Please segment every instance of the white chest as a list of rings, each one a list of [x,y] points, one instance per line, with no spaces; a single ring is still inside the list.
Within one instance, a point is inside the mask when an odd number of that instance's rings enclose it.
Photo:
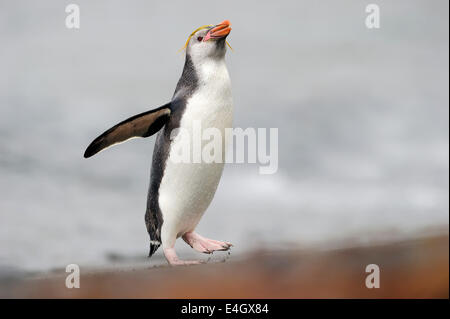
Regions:
[[[172,160],[174,149],[179,149],[176,144],[180,142],[175,138],[171,144],[171,149],[159,190],[159,202],[164,221],[163,231],[174,233],[179,237],[184,232],[193,230],[212,200],[220,180],[224,163],[177,163]],[[219,64],[204,64],[197,70],[199,79],[198,88],[188,101],[180,123],[180,128],[190,133],[194,139],[194,127],[201,126],[201,131],[210,128],[218,128],[224,138],[224,129],[232,126],[232,115],[233,111],[230,79],[224,62]],[[225,153],[225,144],[222,152]],[[192,147],[190,153],[195,151]],[[190,158],[195,157],[192,153]]]
[[[181,127],[190,128],[194,121],[202,121],[202,128],[213,127],[221,129],[225,127],[231,127],[232,121],[232,105],[231,84],[228,72],[224,63],[217,63],[209,62],[201,65],[198,70],[198,88],[188,101],[181,123]]]

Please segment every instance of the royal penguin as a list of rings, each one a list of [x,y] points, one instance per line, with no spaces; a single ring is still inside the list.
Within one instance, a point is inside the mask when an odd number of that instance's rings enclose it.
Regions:
[[[219,24],[202,26],[190,34],[185,46],[185,60],[184,67],[171,101],[155,109],[131,117],[110,128],[94,140],[85,151],[84,157],[88,158],[109,147],[135,137],[148,137],[157,133],[153,154],[145,218],[145,222],[150,239],[149,257],[161,246],[169,265],[197,264],[199,260],[181,260],[177,255],[174,247],[176,240],[180,237],[196,251],[209,254],[215,251],[229,250],[232,244],[225,241],[209,239],[198,234],[195,229],[214,196],[223,172],[226,153],[225,128],[232,128],[233,107],[230,77],[225,62],[227,47],[226,39],[231,30],[231,23],[227,19]],[[202,134],[211,127],[221,134],[221,161],[205,162],[198,153],[202,148],[184,147],[187,141],[184,137],[189,136],[191,142],[194,138],[196,128],[200,128]],[[179,160],[179,150],[188,150],[188,162]]]

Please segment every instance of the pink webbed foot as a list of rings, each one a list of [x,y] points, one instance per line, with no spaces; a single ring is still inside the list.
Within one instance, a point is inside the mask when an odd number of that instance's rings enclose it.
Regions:
[[[228,242],[224,242],[206,238],[194,232],[190,232],[183,235],[183,240],[194,249],[198,251],[203,253],[210,254],[216,251],[224,251],[229,250],[232,244]]]
[[[167,248],[165,249],[164,250],[164,254],[168,262],[171,266],[184,265],[191,265],[200,264],[204,263],[204,261],[198,260],[180,260],[176,254],[175,249],[173,248]]]

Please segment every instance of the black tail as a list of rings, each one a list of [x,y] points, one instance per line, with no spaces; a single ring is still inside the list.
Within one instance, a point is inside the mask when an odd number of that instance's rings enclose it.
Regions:
[[[148,255],[149,259],[157,250],[160,246],[161,244],[156,242],[155,240],[155,242],[151,241],[150,245],[149,256]]]
[[[161,233],[162,219],[160,214],[156,214],[152,212],[152,210],[148,208],[145,215],[145,220],[147,229],[150,239],[150,244],[149,257],[151,257],[157,250],[160,247],[161,243]]]

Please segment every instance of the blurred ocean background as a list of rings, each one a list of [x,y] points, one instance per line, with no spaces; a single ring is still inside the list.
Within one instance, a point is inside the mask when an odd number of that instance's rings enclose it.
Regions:
[[[161,248],[155,258],[148,261],[148,237],[144,223],[146,200],[154,138],[133,140],[86,160],[82,156],[87,145],[104,130],[130,116],[164,104],[171,98],[184,63],[184,55],[178,53],[190,32],[199,26],[229,19],[234,29],[228,38],[235,52],[228,52],[227,63],[232,81],[235,110],[235,127],[279,127],[279,171],[273,175],[259,175],[256,164],[227,165],[214,200],[199,225],[198,232],[211,238],[231,241],[234,245],[233,254],[238,255],[252,250],[305,245],[349,239],[358,242],[401,236],[415,236],[424,230],[449,226],[449,82],[448,1],[375,1],[381,7],[381,28],[369,30],[364,26],[366,1],[229,1],[222,3],[195,1],[152,2],[148,1],[0,1],[0,270],[42,271],[65,266],[70,263],[89,266],[112,265],[118,260],[141,260],[150,264],[162,259]],[[82,28],[72,31],[65,27],[65,6],[71,2],[80,4]],[[192,252],[180,240],[176,247],[183,258]]]

